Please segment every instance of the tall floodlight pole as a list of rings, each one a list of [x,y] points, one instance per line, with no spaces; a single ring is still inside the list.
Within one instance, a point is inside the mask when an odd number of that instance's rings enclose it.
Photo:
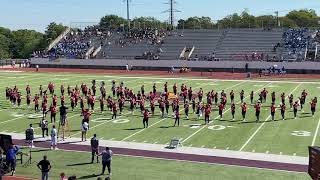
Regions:
[[[178,3],[174,0],[168,0],[170,1],[164,4],[168,4],[169,5],[169,9],[165,11],[162,12],[165,13],[169,13],[169,22],[172,28],[173,26],[174,28],[174,21],[175,21],[174,17],[174,13],[177,12],[182,12],[174,8],[174,4]]]
[[[129,31],[131,26],[129,25],[131,24],[130,21],[130,11],[129,0],[127,0],[127,17],[128,25],[128,29]]]
[[[277,24],[276,27],[279,27],[279,11],[277,11],[275,12],[276,16],[276,20]]]

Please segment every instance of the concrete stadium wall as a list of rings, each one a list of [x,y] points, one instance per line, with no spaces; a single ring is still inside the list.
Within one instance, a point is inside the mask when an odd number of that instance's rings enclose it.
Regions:
[[[92,59],[88,60],[76,59],[61,59],[53,61],[46,59],[35,58],[31,60],[31,66],[39,65],[39,67],[64,68],[72,68],[95,69],[125,69],[125,65],[128,64],[135,69],[156,70],[163,70],[167,71],[172,65],[176,68],[187,67],[192,69],[192,71],[227,71],[244,72],[245,64],[248,63],[250,72],[257,72],[259,69],[268,68],[276,64],[280,69],[284,66],[288,73],[320,73],[320,62],[267,62],[225,61],[194,61],[172,60],[130,60],[108,59]]]

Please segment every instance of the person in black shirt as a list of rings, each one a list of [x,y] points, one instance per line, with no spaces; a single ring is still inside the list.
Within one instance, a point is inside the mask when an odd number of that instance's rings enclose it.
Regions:
[[[44,155],[43,160],[40,161],[37,165],[37,167],[41,170],[42,174],[41,180],[48,180],[49,178],[49,171],[50,171],[52,167],[50,163],[47,159],[47,156],[45,156]]]
[[[60,114],[60,122],[63,127],[65,124],[65,123],[67,116],[67,111],[68,107],[64,106],[64,104],[61,104],[63,105],[59,108]]]
[[[99,154],[99,141],[96,136],[96,135],[95,133],[92,139],[91,138],[91,142],[92,158],[91,163],[95,162],[94,161],[94,157],[97,156],[97,163],[99,163],[99,159],[97,155]]]

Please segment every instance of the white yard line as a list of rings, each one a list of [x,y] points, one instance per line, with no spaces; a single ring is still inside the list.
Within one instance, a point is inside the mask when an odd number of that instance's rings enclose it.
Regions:
[[[163,119],[162,119],[159,121],[158,121],[155,123],[149,126],[148,128],[142,129],[128,136],[121,140],[122,141],[124,141],[142,132],[151,127],[152,127],[157,124],[167,119],[168,119],[168,117]],[[241,82],[239,83],[234,85],[230,87],[226,88],[227,89],[225,90],[230,89],[234,87],[238,86],[246,82]],[[180,112],[184,110],[183,107],[180,111]]]
[[[319,118],[316,130],[313,138],[311,146],[314,146],[316,140],[317,134],[318,136],[318,132],[320,125],[320,118]]]
[[[110,121],[108,121],[101,123],[89,128],[89,130],[91,130],[95,128],[105,124],[108,123],[113,122],[109,120]],[[77,132],[79,133],[76,133],[70,136],[71,137],[72,137],[81,133],[82,132]],[[129,113],[125,113],[124,115],[130,114],[132,112],[127,112]]]
[[[168,80],[181,80],[198,81],[215,81],[220,82],[218,81],[235,82],[240,82],[244,81],[249,82],[255,82],[259,83],[260,82],[269,83],[273,82],[274,83],[283,83],[304,84],[320,84],[320,82],[310,81],[295,81],[277,80],[273,81],[261,80],[236,80],[218,79],[212,79],[198,78],[200,79],[194,78],[181,78],[163,77],[151,77],[133,76],[117,76],[118,78],[129,79],[133,79],[137,78],[142,79],[159,80],[163,80],[164,78]],[[112,76],[108,75],[110,76],[103,76],[106,77],[114,77],[116,76]]]
[[[207,127],[212,123],[213,123],[213,119],[208,125],[205,125],[186,138],[182,141],[182,143],[186,142],[188,140],[193,137],[193,136],[197,134],[201,131]],[[261,88],[254,92],[255,94],[265,87],[271,84],[272,83],[269,83],[265,85]],[[230,108],[229,108],[222,113],[224,114],[232,109]],[[245,97],[244,100],[248,98],[249,97],[251,96],[249,95]],[[216,119],[220,117],[220,115],[214,118],[215,119]],[[237,104],[241,102],[240,100],[238,103],[237,101]]]
[[[271,113],[265,120],[258,128],[249,138],[243,145],[239,150],[240,151],[242,151],[249,143],[255,136],[265,124],[270,118],[271,117]],[[299,84],[299,85],[295,87],[296,88],[292,90],[289,94],[291,94],[301,86],[301,84]]]

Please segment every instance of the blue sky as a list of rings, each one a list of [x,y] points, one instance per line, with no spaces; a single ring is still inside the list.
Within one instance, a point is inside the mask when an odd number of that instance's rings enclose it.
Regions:
[[[19,29],[34,29],[43,32],[46,26],[52,21],[68,25],[72,22],[98,22],[101,17],[107,14],[116,14],[120,16],[126,17],[126,7],[123,0],[0,0],[0,25],[14,30]],[[176,14],[176,19],[185,18],[191,16],[208,16],[215,20],[235,12],[240,12],[247,8],[253,15],[271,14],[276,10],[280,11],[280,15],[282,15],[293,9],[312,8],[316,10],[319,15],[320,13],[320,0],[226,0],[222,1],[210,0],[177,0],[176,8],[183,12],[181,12]],[[131,17],[144,16],[153,16],[163,20],[168,20],[168,14],[160,13],[169,7],[164,3],[169,0],[131,0]]]

